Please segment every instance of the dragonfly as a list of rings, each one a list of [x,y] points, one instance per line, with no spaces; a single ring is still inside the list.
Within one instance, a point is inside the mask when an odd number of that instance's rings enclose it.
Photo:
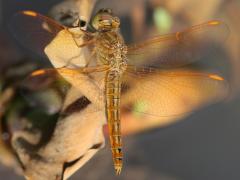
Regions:
[[[42,55],[46,55],[50,60],[55,57],[50,55],[46,47],[52,46],[53,51],[60,57],[59,63],[61,67],[50,68],[37,70],[30,75],[31,78],[36,78],[43,75],[51,76],[59,74],[74,86],[78,87],[86,84],[77,83],[78,79],[82,78],[95,79],[102,83],[99,89],[90,95],[94,88],[92,85],[88,90],[84,92],[84,88],[80,88],[90,101],[96,102],[96,108],[105,111],[108,127],[112,155],[114,167],[116,174],[120,175],[123,165],[123,159],[121,127],[121,107],[133,110],[138,113],[143,115],[144,118],[155,118],[175,116],[189,112],[182,107],[189,105],[195,105],[203,99],[213,98],[226,90],[226,83],[224,78],[218,74],[186,69],[182,67],[189,65],[202,60],[202,42],[212,43],[211,38],[223,42],[227,33],[227,28],[224,22],[214,20],[203,23],[172,34],[157,36],[144,41],[127,46],[120,32],[120,19],[109,9],[100,9],[92,19],[89,24],[92,30],[85,30],[79,26],[72,28],[66,27],[45,16],[33,11],[22,11],[17,13],[13,18],[9,26],[17,39],[25,46]],[[190,94],[181,90],[182,87],[191,89],[191,83],[197,84],[205,93],[202,95],[193,91],[192,99],[186,99]],[[88,52],[83,66],[80,62],[82,59],[81,53],[71,59],[66,58],[65,54],[73,52],[81,52],[85,48]],[[175,98],[182,99],[181,103],[173,104]],[[57,42],[58,36],[61,36],[61,40]],[[60,51],[55,50],[61,45]],[[133,108],[136,104],[138,108]]]

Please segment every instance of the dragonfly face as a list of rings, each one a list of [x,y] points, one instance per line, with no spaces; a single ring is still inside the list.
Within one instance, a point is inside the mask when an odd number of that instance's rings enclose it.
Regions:
[[[92,24],[93,27],[98,31],[108,31],[116,29],[118,29],[120,25],[120,21],[118,17],[115,17],[110,9],[102,9],[97,13],[93,19]]]
[[[87,98],[91,102],[102,110],[105,108],[108,121],[110,137],[115,168],[117,174],[121,173],[122,163],[122,146],[120,122],[120,111],[121,107],[128,110],[136,112],[141,115],[144,120],[157,122],[161,118],[186,114],[205,103],[217,100],[226,95],[227,89],[227,85],[223,78],[216,74],[187,69],[181,67],[202,60],[202,49],[204,46],[203,42],[209,44],[216,42],[222,43],[226,38],[228,31],[227,26],[220,21],[210,21],[199,25],[193,26],[180,32],[156,37],[145,41],[141,43],[128,46],[125,52],[125,45],[118,31],[120,24],[119,18],[115,17],[110,9],[103,9],[98,12],[91,22],[97,33],[83,31],[79,28],[77,32],[71,30],[40,14],[29,11],[19,12],[13,19],[11,28],[14,32],[16,37],[26,46],[36,51],[41,53],[45,52],[51,61],[55,61],[62,62],[63,68],[40,70],[31,75],[32,79],[42,75],[47,75],[51,76],[59,73],[73,86],[80,90]],[[84,67],[78,67],[74,69],[67,68],[68,62],[76,57],[79,61],[79,51],[85,48],[91,50],[95,56],[90,58],[95,59],[99,58],[103,61],[95,62],[94,66]],[[127,65],[123,72],[119,74],[117,70],[111,68],[110,63],[98,63],[106,60],[108,62],[123,62]],[[100,88],[98,83],[86,80],[101,78],[103,74],[105,78],[105,88]],[[124,89],[125,95],[119,96]],[[80,38],[82,44],[77,43]],[[209,52],[214,51],[214,49],[208,49]],[[118,70],[120,66],[116,66]]]

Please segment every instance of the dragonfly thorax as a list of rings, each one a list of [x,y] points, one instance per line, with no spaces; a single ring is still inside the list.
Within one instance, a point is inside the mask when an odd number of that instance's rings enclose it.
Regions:
[[[127,56],[126,58],[127,51],[127,47],[125,44],[123,39],[118,31],[110,31],[108,32],[98,32],[97,38],[97,42],[95,48],[96,53],[97,55],[97,59],[100,64],[109,65],[111,71],[115,71],[119,73],[121,73],[125,71],[127,64]]]
[[[125,61],[121,59],[116,60],[118,61],[114,60],[111,60],[109,66],[110,64],[110,71],[114,71],[120,74],[121,74],[126,70],[127,66],[127,65],[126,61]]]

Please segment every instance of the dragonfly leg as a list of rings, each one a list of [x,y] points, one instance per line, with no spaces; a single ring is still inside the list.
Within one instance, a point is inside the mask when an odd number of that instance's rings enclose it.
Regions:
[[[74,37],[75,44],[80,48],[94,43],[95,41],[95,39],[92,39],[88,41],[86,41],[83,43],[79,44]]]
[[[81,29],[80,29],[82,33],[80,33],[74,32],[74,33],[70,30],[67,28],[66,30],[71,34],[76,45],[76,46],[80,48],[94,43],[95,41],[95,39],[93,38],[87,41],[79,43],[77,40],[77,39],[81,40],[79,39],[84,37],[83,36],[85,32],[86,31],[84,31]]]
[[[89,36],[94,36],[94,33],[92,33],[81,28],[80,27],[80,31],[83,33],[87,34]]]
[[[88,67],[93,58],[96,53],[96,49],[95,49],[91,52],[90,56],[86,59],[86,63],[85,67]]]

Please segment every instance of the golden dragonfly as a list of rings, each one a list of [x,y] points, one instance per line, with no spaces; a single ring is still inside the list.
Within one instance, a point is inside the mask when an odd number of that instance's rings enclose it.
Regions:
[[[42,54],[46,53],[50,60],[52,58],[47,51],[46,47],[53,43],[58,36],[71,38],[71,46],[69,46],[69,40],[60,41],[61,50],[54,53],[60,57],[73,51],[80,51],[85,48],[90,51],[89,57],[86,57],[87,61],[84,66],[79,66],[63,56],[62,61],[66,64],[62,67],[52,68],[38,70],[32,73],[30,77],[37,77],[43,75],[52,75],[58,73],[69,81],[74,86],[82,86],[76,83],[79,74],[90,77],[92,74],[97,73],[102,75],[103,86],[100,93],[104,98],[97,99],[103,104],[102,111],[105,107],[105,112],[107,120],[114,166],[116,174],[120,174],[123,164],[122,139],[121,135],[120,114],[120,107],[125,103],[125,107],[132,108],[133,102],[139,104],[142,108],[135,109],[136,112],[141,113],[146,117],[152,117],[157,118],[178,115],[182,113],[188,113],[181,107],[187,104],[189,105],[198,103],[203,98],[215,97],[216,91],[224,91],[225,87],[225,82],[224,78],[217,74],[198,71],[184,70],[173,70],[188,65],[201,60],[201,42],[206,41],[207,43],[211,42],[211,37],[216,37],[215,39],[220,40],[224,40],[227,30],[226,25],[220,21],[215,20],[191,27],[180,32],[155,37],[146,41],[127,46],[120,32],[120,19],[109,9],[100,9],[92,19],[90,25],[94,31],[83,30],[79,25],[72,32],[72,29],[59,24],[53,20],[47,17],[32,11],[23,11],[18,13],[14,16],[10,26],[18,40],[26,46]],[[202,95],[194,92],[193,102],[186,100],[187,95],[178,88],[196,82],[202,88],[206,93]],[[170,103],[177,97],[183,98],[182,104],[178,104]],[[131,94],[122,100],[121,94],[128,90]],[[176,88],[171,88],[170,84],[174,84]],[[77,59],[81,61],[79,53]]]

